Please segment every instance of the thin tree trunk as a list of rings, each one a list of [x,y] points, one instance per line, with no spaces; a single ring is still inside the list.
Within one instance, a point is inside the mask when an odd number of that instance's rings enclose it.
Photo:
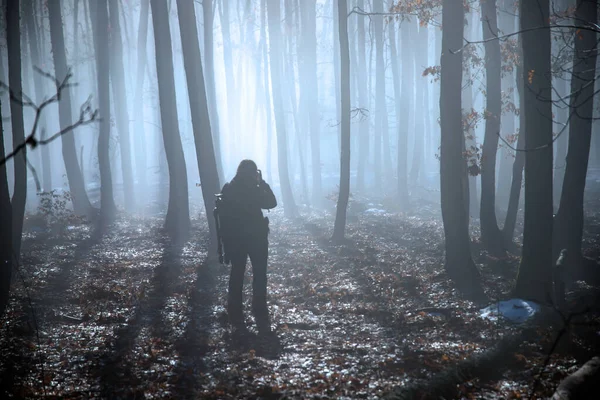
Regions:
[[[162,126],[162,134],[169,172],[169,200],[165,224],[167,231],[177,240],[187,238],[190,226],[187,175],[183,149],[180,134],[176,98],[173,65],[173,58],[167,6],[163,0],[151,0],[152,15],[156,53],[156,63]]]
[[[411,44],[414,29],[409,25],[413,23],[408,21],[403,21],[400,26],[402,67],[402,87],[400,103],[401,103],[400,123],[398,143],[398,178],[399,192],[401,195],[405,192],[406,200],[406,207],[410,205],[408,186],[408,141],[409,133],[412,129],[410,123],[411,115],[414,109],[413,95],[414,91],[414,64],[413,49]]]
[[[9,1],[6,5],[6,9],[8,64],[8,81],[12,92],[18,94],[22,92],[22,81],[20,25],[20,6],[18,1]],[[13,159],[14,165],[14,179],[15,184],[12,199],[12,228],[13,236],[12,241],[14,254],[18,257],[20,256],[21,240],[27,192],[27,172],[26,159],[27,155],[26,148],[23,148],[19,154]],[[22,144],[25,139],[23,112],[23,105],[17,101],[12,101],[10,109],[11,113],[11,125],[13,145],[13,149]]]
[[[413,155],[411,168],[409,176],[409,180],[412,185],[418,185],[419,178],[423,161],[425,129],[425,118],[427,118],[425,110],[425,98],[424,93],[426,89],[426,83],[419,69],[426,65],[426,59],[427,37],[427,32],[425,26],[419,26],[419,31],[417,35],[418,46],[423,50],[412,52],[417,70],[413,71],[416,78],[416,101],[415,116],[414,139]]]
[[[336,211],[336,216],[333,234],[333,241],[342,242],[345,234],[346,216],[350,190],[350,85],[350,64],[348,31],[347,4],[346,0],[338,0],[338,21],[339,25],[338,34],[340,46],[340,61],[341,121],[341,141],[340,174],[340,188]]]
[[[235,135],[239,134],[239,120],[235,115],[238,109],[237,98],[237,84],[233,72],[233,60],[231,38],[229,15],[229,7],[231,0],[221,0],[220,5],[220,19],[223,41],[223,52],[225,71],[225,80],[227,104],[228,113],[227,113],[229,129],[229,136],[231,147],[229,150],[235,153],[236,147]],[[219,151],[218,143],[216,143],[216,150]]]
[[[589,84],[595,80],[597,54],[596,49],[596,33],[581,30],[575,41],[575,51],[571,87],[570,109],[572,113],[569,130],[567,161],[560,203],[554,226],[554,254],[559,253],[561,249],[566,248],[572,261],[582,262],[582,255],[581,251],[584,219],[584,194],[591,142],[594,92],[594,86]],[[577,0],[576,18],[581,21],[586,21],[590,24],[597,24],[597,6],[595,2],[587,0]]]
[[[203,8],[204,36],[204,52],[206,84],[208,105],[210,114],[210,122],[212,130],[212,135],[219,181],[224,181],[223,162],[221,148],[221,132],[215,85],[214,60],[214,42],[213,33],[214,27],[213,0],[204,0],[202,3]],[[228,90],[227,95],[228,100],[230,95]]]
[[[522,35],[523,45],[524,97],[522,109],[525,115],[525,128],[527,148],[536,150],[527,152],[525,159],[525,207],[522,257],[515,288],[515,295],[546,304],[552,304],[552,281],[550,269],[553,265],[552,242],[552,217],[553,213],[552,194],[552,115],[551,92],[551,56],[550,29],[538,29],[549,26],[549,0],[540,0],[536,2],[522,1],[520,7],[521,29],[525,31]],[[546,146],[540,149],[535,149],[541,146]]]
[[[383,56],[384,51],[383,48],[383,15],[372,16],[376,50],[376,82],[375,105],[374,156],[374,180],[375,190],[380,190],[382,186],[382,135],[385,124],[384,121],[387,115],[385,93],[385,68]],[[373,4],[373,13],[383,13],[383,1],[375,1]]]
[[[556,133],[561,133],[556,141],[553,184],[553,198],[556,211],[560,203],[560,201],[565,173],[568,144],[569,130],[568,124],[569,110],[561,101],[557,101],[558,105],[555,113],[556,119]],[[566,99],[569,94],[569,88],[567,80],[562,76],[555,79],[557,80],[556,89],[557,95]]]
[[[131,142],[129,128],[129,117],[126,90],[125,89],[125,75],[123,61],[123,53],[119,17],[118,0],[109,0],[110,22],[110,40],[112,52],[112,57],[110,57],[110,71],[116,123],[118,129],[121,159],[121,165],[123,180],[123,185],[125,204],[125,209],[131,212],[135,207],[134,184],[131,154]]]
[[[496,12],[496,0],[481,0],[483,39],[487,40],[485,48],[486,86],[485,129],[481,165],[481,195],[480,218],[482,242],[487,250],[496,255],[502,254],[504,247],[501,233],[496,218],[496,179],[495,170],[500,128],[501,108],[501,62],[499,40],[489,40],[498,35]]]
[[[100,114],[98,144],[97,148],[98,154],[98,161],[100,173],[101,190],[100,197],[101,203],[100,213],[102,223],[105,224],[111,221],[114,217],[116,210],[114,199],[112,177],[109,152],[110,144],[110,99],[109,76],[109,44],[106,38],[109,33],[108,28],[108,12],[106,3],[91,1],[90,6],[91,19],[94,32],[95,52],[97,78],[99,114]]]
[[[194,4],[186,0],[177,0],[177,5],[182,46],[188,89],[188,93],[195,140],[196,154],[201,183],[203,197],[211,241],[211,254],[216,254],[217,244],[217,236],[215,224],[212,214],[214,195],[220,191],[220,185],[215,154],[213,144],[206,88],[202,69],[200,47],[196,22]]]
[[[365,110],[369,110],[369,104],[367,82],[366,47],[365,19],[361,16],[357,16],[357,31],[358,61],[358,76],[359,107]],[[356,190],[362,193],[365,189],[365,175],[367,166],[367,162],[369,150],[369,118],[364,117],[359,124],[359,145]],[[357,7],[364,10],[364,0],[357,0]]]
[[[136,150],[135,155],[138,185],[138,193],[144,193],[147,189],[147,177],[146,170],[147,166],[146,153],[146,134],[144,124],[144,97],[143,93],[144,85],[144,81],[147,59],[147,41],[149,13],[149,0],[141,0],[141,5],[139,22],[138,27],[138,47],[136,77],[135,100],[134,108],[135,110],[136,136],[135,145]]]
[[[9,300],[10,287],[13,265],[13,247],[12,216],[12,210],[7,173],[6,164],[0,165],[0,243],[3,243],[0,247],[0,319],[3,315]],[[2,118],[0,118],[0,159],[4,159],[5,155],[5,149],[3,123]],[[0,99],[0,117],[2,114],[2,99]]]
[[[321,179],[320,134],[319,91],[317,72],[317,49],[316,26],[316,4],[315,0],[302,0],[302,8],[301,17],[303,50],[305,59],[305,68],[303,68],[307,78],[303,81],[301,89],[302,93],[308,93],[304,96],[308,113],[308,117],[310,128],[312,191],[312,205],[319,208],[322,204],[322,183]]]
[[[404,120],[402,101],[402,93],[400,87],[401,82],[400,69],[398,59],[396,40],[396,31],[393,19],[388,24],[390,43],[392,72],[393,76],[394,100],[396,116],[396,123],[398,138],[397,172],[398,176],[398,195],[400,207],[404,210],[408,208],[409,202],[406,174],[407,165],[406,161],[407,155],[407,133],[406,124]],[[407,51],[403,47],[402,52]]]
[[[463,137],[461,102],[462,68],[462,54],[450,51],[461,47],[463,43],[464,15],[463,2],[459,0],[443,0],[442,11],[442,23],[445,27],[442,40],[440,113],[441,117],[440,181],[441,187],[441,205],[445,236],[445,268],[450,278],[454,280],[460,290],[469,295],[481,292],[478,272],[471,255],[468,225],[468,215],[465,208],[465,185],[466,181],[463,177],[465,163],[462,152],[463,148]]]
[[[294,200],[289,178],[287,152],[287,135],[281,88],[282,79],[281,74],[282,70],[280,57],[282,53],[280,18],[280,7],[279,0],[270,0],[267,7],[269,36],[269,53],[270,59],[273,102],[277,136],[279,179],[282,193],[284,209],[284,213],[289,217],[295,217],[297,213],[296,205]]]
[[[29,49],[33,65],[41,69],[40,52],[35,22],[35,16],[33,6],[33,0],[27,0],[23,2],[24,8],[23,13],[28,34],[29,44]],[[43,191],[46,192],[52,189],[51,171],[49,146],[44,146],[40,149],[42,162],[42,173]],[[42,103],[44,96],[44,86],[42,78],[39,73],[34,73],[33,78],[35,89],[35,97],[38,104]],[[40,126],[46,126],[46,118],[43,114],[40,119]]]
[[[265,111],[267,142],[267,149],[266,159],[267,175],[269,182],[273,182],[272,175],[272,168],[271,164],[272,158],[272,111],[270,82],[269,75],[269,70],[268,49],[266,35],[266,0],[261,0],[261,29],[260,34],[262,46],[262,54],[264,69],[263,67],[264,77]]]

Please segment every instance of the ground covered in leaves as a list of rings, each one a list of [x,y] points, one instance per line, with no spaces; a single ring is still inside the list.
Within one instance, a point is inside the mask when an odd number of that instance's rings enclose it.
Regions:
[[[461,298],[443,270],[443,232],[438,205],[423,203],[409,215],[391,211],[381,204],[354,199],[347,229],[347,244],[335,245],[330,241],[334,217],[329,213],[303,213],[303,218],[288,220],[278,211],[270,213],[269,301],[273,332],[270,336],[256,333],[250,312],[251,271],[248,267],[245,291],[248,332],[231,332],[224,309],[229,268],[207,261],[205,216],[197,212],[190,241],[181,248],[174,248],[161,232],[162,218],[121,217],[101,236],[90,225],[78,223],[56,232],[30,228],[25,235],[22,259],[14,286],[11,305],[0,326],[0,380],[2,397],[109,398],[366,398],[399,395],[407,387],[427,386],[459,364],[484,357],[500,342],[521,333],[524,328],[504,321],[481,318],[479,310],[488,304],[476,304]],[[568,331],[566,345],[554,347],[560,325],[528,328],[534,332],[498,360],[492,359],[486,369],[465,375],[462,382],[449,383],[453,393],[446,398],[531,398],[535,380],[535,397],[549,396],[563,377],[577,369],[597,347],[589,344],[599,335],[597,314],[586,316],[586,331]],[[476,258],[490,303],[506,297],[515,276],[518,258],[494,259],[482,254]],[[586,247],[597,248],[600,220],[586,228]],[[426,392],[417,390],[410,396],[427,397]]]

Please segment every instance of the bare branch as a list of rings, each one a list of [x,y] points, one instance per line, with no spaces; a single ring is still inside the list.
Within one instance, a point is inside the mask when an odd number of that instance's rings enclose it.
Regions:
[[[70,70],[62,81],[60,81],[48,73],[34,66],[36,72],[53,81],[56,86],[56,93],[38,105],[33,102],[29,97],[22,93],[19,98],[15,95],[8,85],[0,81],[0,87],[4,88],[10,92],[11,101],[33,108],[35,111],[35,118],[30,133],[26,138],[24,142],[14,147],[13,151],[0,161],[0,166],[4,165],[8,161],[13,158],[28,145],[34,149],[38,144],[45,145],[55,140],[59,137],[81,126],[86,125],[98,120],[99,111],[91,106],[91,96],[81,105],[79,120],[56,133],[47,139],[39,140],[35,137],[43,110],[51,104],[60,101],[62,92],[76,85],[69,83],[69,79],[73,76]]]

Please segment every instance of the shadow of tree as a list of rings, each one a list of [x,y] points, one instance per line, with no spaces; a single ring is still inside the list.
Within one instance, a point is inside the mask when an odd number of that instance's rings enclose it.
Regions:
[[[103,397],[111,398],[116,397],[132,397],[143,396],[144,392],[142,380],[134,374],[135,365],[126,357],[134,347],[136,340],[144,327],[148,327],[158,337],[162,337],[167,334],[162,323],[161,311],[165,306],[167,299],[172,292],[174,284],[181,270],[181,246],[165,243],[160,263],[155,269],[150,284],[151,289],[140,302],[132,319],[124,326],[114,332],[115,339],[109,352],[98,361],[98,367],[97,376],[100,380],[100,390]]]

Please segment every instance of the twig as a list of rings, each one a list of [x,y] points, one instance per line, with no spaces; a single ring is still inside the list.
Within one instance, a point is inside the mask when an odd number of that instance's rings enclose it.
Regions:
[[[65,77],[64,80],[60,81],[48,73],[34,66],[36,72],[53,81],[56,86],[56,93],[38,105],[33,102],[28,96],[22,93],[18,97],[5,83],[0,81],[0,87],[8,90],[11,100],[25,106],[33,108],[35,112],[34,122],[29,135],[26,138],[24,142],[14,147],[12,152],[0,161],[0,166],[3,166],[8,161],[13,158],[28,145],[34,148],[39,144],[46,145],[50,143],[59,137],[81,126],[86,125],[98,120],[98,109],[93,109],[91,105],[91,95],[81,107],[79,120],[73,124],[64,128],[47,139],[39,140],[35,137],[41,116],[44,109],[51,104],[60,101],[63,90],[77,85],[69,83],[69,79],[73,76],[70,70]]]

